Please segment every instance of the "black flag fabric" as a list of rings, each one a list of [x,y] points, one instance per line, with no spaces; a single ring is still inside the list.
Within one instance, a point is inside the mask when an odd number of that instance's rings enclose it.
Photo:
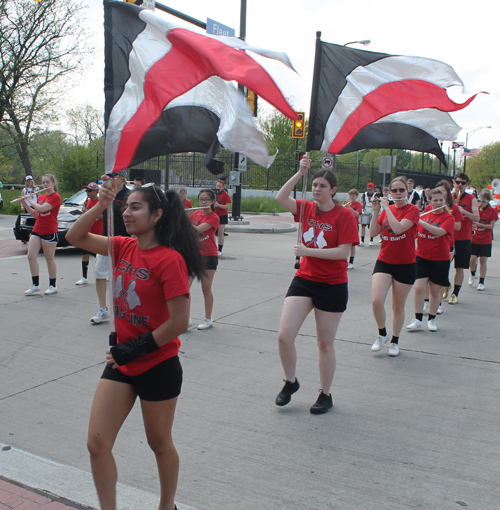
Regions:
[[[432,153],[447,165],[438,140],[454,140],[461,129],[447,112],[459,110],[470,104],[475,95],[460,105],[448,98],[447,87],[464,85],[450,66],[442,62],[426,58],[402,56],[371,52],[322,42],[318,33],[307,145],[307,150],[320,150],[335,154],[341,154],[368,148],[404,149]]]

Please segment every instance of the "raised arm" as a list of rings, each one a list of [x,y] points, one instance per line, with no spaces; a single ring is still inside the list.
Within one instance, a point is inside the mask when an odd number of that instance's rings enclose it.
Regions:
[[[297,213],[297,209],[296,200],[290,196],[300,178],[306,174],[310,167],[311,161],[308,157],[304,156],[300,162],[299,171],[288,180],[280,189],[277,194],[276,199],[280,205],[281,205],[290,212],[295,215]]]

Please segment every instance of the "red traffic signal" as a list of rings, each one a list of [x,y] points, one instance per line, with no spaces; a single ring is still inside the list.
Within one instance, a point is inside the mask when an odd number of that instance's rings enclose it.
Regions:
[[[293,121],[292,136],[294,138],[304,138],[305,136],[305,113],[303,112],[296,112],[296,113],[299,117],[299,119]]]

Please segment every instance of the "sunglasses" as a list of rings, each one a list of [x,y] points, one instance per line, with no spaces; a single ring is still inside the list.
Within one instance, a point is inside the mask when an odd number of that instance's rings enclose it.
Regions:
[[[151,187],[154,191],[157,199],[160,204],[162,202],[158,194],[155,183],[150,182],[152,183],[147,183],[142,186],[142,188],[146,188]],[[160,191],[163,193],[163,192],[161,189]]]
[[[406,192],[406,189],[404,188],[399,188],[395,189],[391,189],[390,192],[393,193],[401,193]]]
[[[467,182],[466,181],[456,180],[455,183],[459,185],[467,185]]]

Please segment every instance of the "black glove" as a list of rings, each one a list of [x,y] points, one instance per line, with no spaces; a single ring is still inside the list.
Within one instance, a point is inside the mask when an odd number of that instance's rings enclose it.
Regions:
[[[155,341],[152,333],[148,332],[127,342],[117,344],[110,349],[111,354],[117,365],[122,366],[137,358],[153,352],[159,349],[159,347]]]

